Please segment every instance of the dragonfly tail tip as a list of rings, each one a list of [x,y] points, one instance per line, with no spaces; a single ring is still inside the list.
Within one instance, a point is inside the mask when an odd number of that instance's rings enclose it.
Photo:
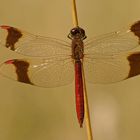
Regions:
[[[80,128],[83,128],[83,123],[80,123]]]
[[[12,60],[9,60],[3,63],[7,64],[13,64],[14,62],[13,58]]]
[[[6,25],[1,25],[0,27],[3,29],[9,29],[11,27]]]

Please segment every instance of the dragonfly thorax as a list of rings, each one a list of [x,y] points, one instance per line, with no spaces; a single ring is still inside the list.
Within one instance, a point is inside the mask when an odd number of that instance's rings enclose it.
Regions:
[[[84,51],[84,47],[83,40],[76,38],[75,37],[72,41],[72,58],[76,60],[78,60],[82,59],[84,55],[83,56]]]

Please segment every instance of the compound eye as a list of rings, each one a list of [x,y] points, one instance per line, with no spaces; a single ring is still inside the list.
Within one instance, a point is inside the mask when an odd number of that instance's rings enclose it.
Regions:
[[[79,33],[79,30],[77,29],[72,29],[71,32],[72,35],[75,35]]]
[[[85,31],[82,29],[81,28],[81,32],[84,36],[85,35]]]

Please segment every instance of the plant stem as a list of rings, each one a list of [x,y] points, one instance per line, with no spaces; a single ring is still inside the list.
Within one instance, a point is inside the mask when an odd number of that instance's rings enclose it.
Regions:
[[[85,115],[85,119],[87,132],[88,140],[93,140],[92,127],[91,128],[90,114],[88,102],[87,92],[86,85],[85,76],[84,72],[83,63],[82,64],[82,74],[83,78],[84,92],[84,103]]]
[[[74,0],[72,0],[72,11],[73,19],[73,23],[74,27],[77,27],[78,25],[78,19],[76,5],[76,1]]]

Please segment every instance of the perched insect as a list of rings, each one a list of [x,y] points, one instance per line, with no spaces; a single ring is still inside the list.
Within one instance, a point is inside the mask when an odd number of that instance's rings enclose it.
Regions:
[[[37,36],[28,33],[16,28],[8,26],[0,26],[0,41],[1,45],[11,50],[26,56],[30,56],[30,59],[15,59],[9,60],[3,63],[0,68],[1,74],[6,76],[17,81],[42,87],[53,87],[62,86],[71,83],[73,80],[75,74],[75,83],[76,105],[77,116],[80,126],[82,127],[84,116],[84,108],[83,85],[83,79],[82,70],[84,69],[85,73],[85,77],[88,82],[95,83],[99,83],[103,84],[116,82],[121,81],[134,76],[140,74],[140,51],[134,51],[133,48],[139,48],[140,42],[140,21],[136,21],[127,31],[121,31],[107,34],[93,39],[85,42],[82,41],[86,39],[85,31],[82,28],[78,27],[71,29],[68,38],[72,40],[71,44],[64,41],[53,38]]]

